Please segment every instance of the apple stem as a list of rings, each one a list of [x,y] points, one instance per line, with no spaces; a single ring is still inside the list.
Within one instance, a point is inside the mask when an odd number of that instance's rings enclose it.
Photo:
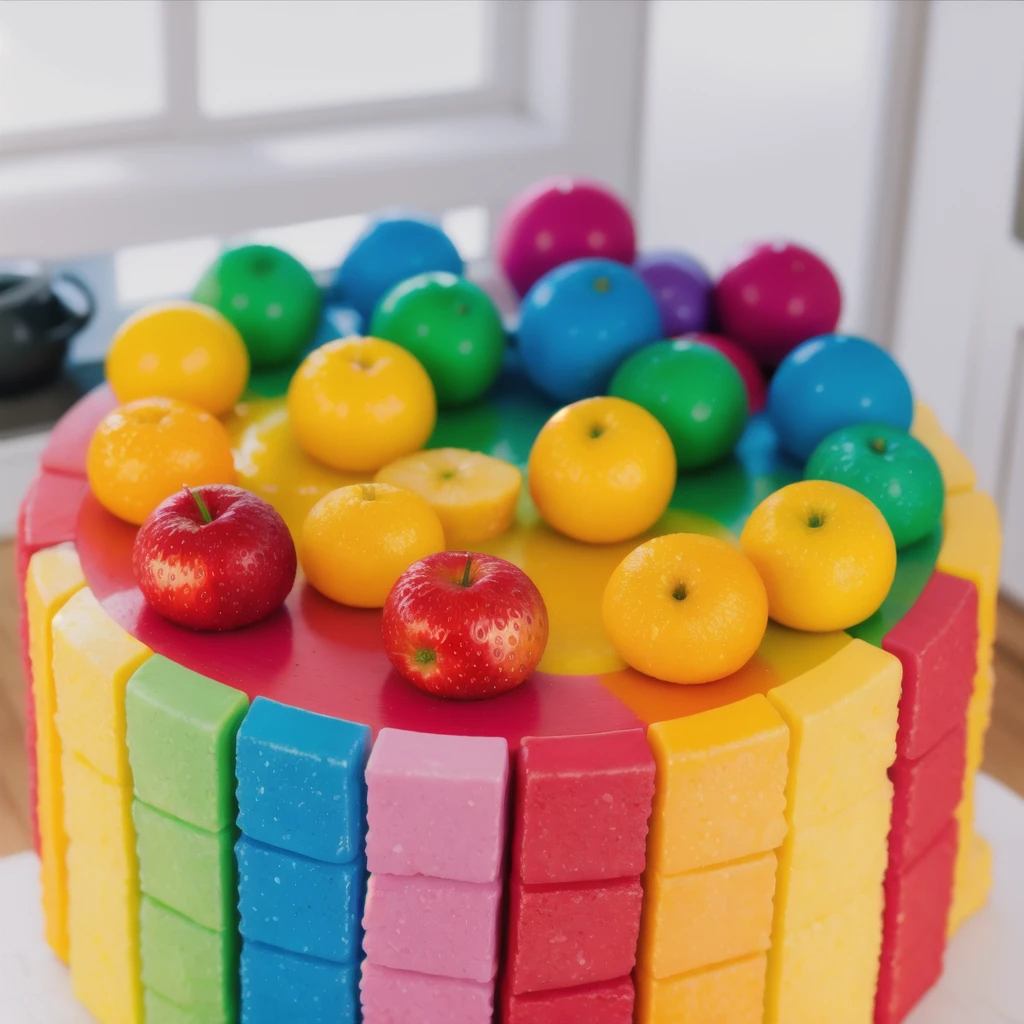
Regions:
[[[461,586],[466,587],[470,585],[470,576],[472,564],[472,557],[470,554],[467,559],[463,575],[461,582]]]
[[[186,487],[196,504],[200,512],[204,525],[213,522],[213,518],[207,506],[202,497],[197,490]]]

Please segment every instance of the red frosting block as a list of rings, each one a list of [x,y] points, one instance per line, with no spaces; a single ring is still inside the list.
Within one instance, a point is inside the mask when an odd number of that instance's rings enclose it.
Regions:
[[[922,756],[965,717],[975,674],[977,644],[978,598],[974,583],[936,571],[932,576],[916,603],[907,614],[884,638],[882,648],[901,660],[903,672],[897,739],[897,757],[914,759]]]
[[[962,723],[951,731],[923,756],[914,760],[899,757],[889,771],[894,787],[894,794],[889,846],[889,871],[899,871],[916,860],[935,840],[952,817],[961,799],[966,759],[966,724]]]
[[[520,880],[527,885],[615,879],[641,875],[645,866],[647,823],[651,811],[655,782],[655,764],[643,729],[587,736],[525,739],[522,744],[517,779],[514,857]]]
[[[953,820],[949,822],[939,837],[914,864],[901,870],[890,869],[885,880],[885,907],[883,921],[883,941],[875,1013],[875,1024],[898,1024],[941,975],[958,839],[957,823]]]
[[[507,968],[510,994],[516,995],[589,984],[621,978],[629,974],[634,968],[643,894],[640,879],[633,878],[612,882],[550,887],[515,886],[512,893],[510,915],[510,937]]]
[[[630,976],[618,980],[570,989],[511,996],[507,1001],[504,1024],[614,1024],[633,1024],[634,988]]]

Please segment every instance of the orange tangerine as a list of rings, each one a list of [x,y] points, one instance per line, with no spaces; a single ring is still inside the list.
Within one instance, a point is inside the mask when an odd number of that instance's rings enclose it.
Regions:
[[[206,411],[184,402],[165,398],[144,398],[129,403],[110,412],[97,427],[88,447],[86,465],[89,484],[95,496],[106,509],[123,520],[140,526],[160,502],[180,488],[220,483],[234,484],[236,476],[229,435],[222,423]]]
[[[520,471],[508,462],[477,452],[456,448],[440,448],[420,452],[400,458],[379,470],[375,477],[377,481],[405,488],[425,498],[437,514],[443,526],[447,545],[452,548],[469,547],[505,532],[513,522],[522,481]]]
[[[320,592],[339,603],[359,607],[381,608],[399,576],[415,562],[428,555],[445,549],[445,538],[440,520],[424,498],[410,491],[382,483],[363,483],[342,487],[327,494],[311,509],[303,525],[299,546],[299,558],[308,581]]]
[[[346,338],[330,342],[309,354],[295,373],[288,391],[288,416],[296,441],[310,456],[336,469],[353,472],[373,472],[399,457],[422,448],[432,433],[436,418],[436,400],[433,386],[422,364],[405,349],[389,341],[373,338]]]
[[[634,403],[616,397],[596,397],[578,401],[556,412],[540,431],[531,450],[528,471],[531,494],[540,513],[554,529],[572,538],[590,543],[611,543],[634,537],[652,526],[667,508],[675,486],[677,471],[675,451],[668,433],[653,415]]]
[[[726,541],[703,535],[683,533],[656,537],[635,548],[614,570],[604,592],[602,614],[606,631],[622,658],[634,669],[664,681],[685,684],[707,683],[728,676],[742,668],[756,652],[767,627],[768,601],[764,586],[752,562]]]
[[[147,306],[126,320],[115,335],[106,359],[106,377],[119,401],[125,403],[146,397],[166,397],[188,402],[219,416],[229,411],[241,397],[249,377],[249,355],[240,334],[226,318],[212,308],[189,302],[171,302]]]
[[[813,632],[844,630],[863,621],[875,612],[887,596],[895,576],[897,557],[894,537],[881,511],[866,497],[850,488],[830,481],[810,480],[791,484],[770,495],[755,508],[741,534],[741,546],[761,574],[767,590],[771,618],[788,627]]]

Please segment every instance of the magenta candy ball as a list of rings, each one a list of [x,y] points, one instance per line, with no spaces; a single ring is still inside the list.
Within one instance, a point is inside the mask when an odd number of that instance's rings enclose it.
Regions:
[[[742,346],[728,338],[713,334],[697,332],[685,335],[686,340],[697,341],[715,349],[728,358],[740,374],[747,394],[749,413],[753,414],[762,410],[766,404],[767,388],[763,374],[756,361]]]
[[[830,267],[813,252],[791,242],[756,245],[727,269],[716,285],[716,303],[723,333],[744,346],[763,366],[775,366],[796,346],[812,337],[833,332],[839,320],[842,299],[839,284]]]
[[[551,270],[567,262],[583,258],[604,258],[631,265],[636,253],[635,229],[630,211],[616,195],[601,185],[581,179],[559,178],[539,183],[514,200],[504,213],[497,231],[497,258],[509,281],[520,296],[524,296],[535,282]]]

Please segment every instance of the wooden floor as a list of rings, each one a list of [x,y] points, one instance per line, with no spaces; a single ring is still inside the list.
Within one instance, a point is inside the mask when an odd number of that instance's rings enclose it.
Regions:
[[[24,739],[24,682],[20,658],[13,545],[4,542],[0,547],[0,856],[26,849],[31,845]],[[1024,796],[1024,612],[1004,602],[999,611],[996,668],[997,681],[992,721],[987,740],[984,769]]]

